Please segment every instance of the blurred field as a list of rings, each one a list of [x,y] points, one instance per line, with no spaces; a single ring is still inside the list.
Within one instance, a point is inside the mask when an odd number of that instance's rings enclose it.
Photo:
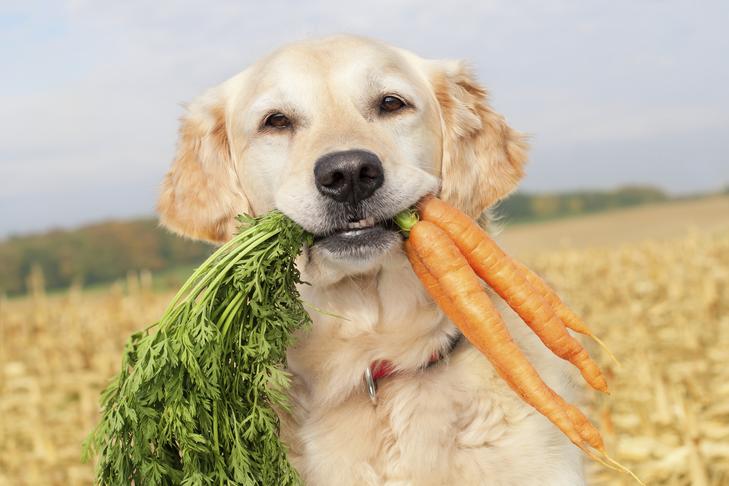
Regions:
[[[507,228],[497,239],[514,254],[524,256],[536,252],[563,249],[606,247],[613,247],[620,244],[643,241],[647,239],[660,240],[679,237],[692,230],[705,232],[729,226],[729,196],[716,196],[705,198],[652,204],[616,211],[609,211],[589,216],[568,218],[552,221],[519,225]]]
[[[500,239],[552,281],[609,345],[622,362],[620,369],[599,355],[611,378],[611,397],[590,396],[591,417],[601,426],[612,456],[629,466],[650,485],[729,485],[729,226],[726,217],[727,197],[703,201],[669,204],[507,229]],[[157,318],[171,294],[154,291],[150,276],[133,276],[105,291],[86,293],[77,288],[51,297],[44,294],[41,275],[35,275],[31,297],[0,301],[0,485],[64,485],[89,484],[92,479],[91,467],[80,463],[80,443],[96,421],[99,390],[117,369],[122,346],[130,333]],[[591,484],[608,485],[631,484],[624,476],[590,465]]]

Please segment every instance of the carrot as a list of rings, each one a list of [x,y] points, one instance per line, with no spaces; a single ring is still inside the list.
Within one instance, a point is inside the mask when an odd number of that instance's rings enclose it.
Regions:
[[[501,317],[488,296],[482,288],[479,279],[450,237],[433,223],[422,221],[412,226],[406,249],[414,270],[425,284],[427,291],[461,330],[466,338],[490,360],[497,372],[521,398],[550,420],[578,446],[585,449],[588,444],[598,449],[602,449],[602,443],[589,434],[582,435],[570,416],[564,401],[551,389],[547,386],[510,336]]]
[[[593,333],[580,317],[571,310],[561,299],[554,290],[551,289],[543,279],[520,262],[512,260],[517,269],[523,273],[528,283],[548,301],[552,308],[567,328],[579,333],[587,336],[594,340],[615,363],[619,363],[617,359],[602,340]]]
[[[574,331],[587,336],[594,337],[591,331],[578,315],[569,309],[559,297],[541,278],[520,262],[513,260],[513,264],[521,271],[525,278],[539,294],[543,296],[550,304],[558,316],[566,326]]]
[[[405,245],[406,253],[414,271],[423,284],[426,290],[440,308],[452,322],[457,323],[466,322],[466,318],[454,304],[452,300],[445,294],[437,280],[422,261],[410,240],[406,240]],[[577,408],[563,400],[560,396],[550,389],[554,400],[558,402],[561,408],[565,410],[570,420],[580,436],[592,446],[599,450],[604,450],[604,445],[600,433],[594,426]],[[509,385],[514,388],[511,382],[502,375]],[[523,358],[523,353],[519,352]]]
[[[443,291],[435,278],[430,272],[422,261],[413,247],[412,242],[408,239],[404,244],[406,254],[415,273],[416,274],[428,293],[437,305],[452,322],[459,322],[464,318],[458,309]]]
[[[455,243],[470,265],[482,279],[488,283],[519,315],[552,352],[575,365],[580,371],[588,384],[599,391],[608,392],[607,383],[600,369],[581,344],[567,332],[566,328],[547,299],[528,281],[522,269],[516,265],[474,221],[466,215],[440,199],[430,197],[421,202],[419,208],[423,222],[431,222],[443,230]]]
[[[548,386],[543,381],[510,336],[501,317],[483,289],[474,269],[493,287],[532,328],[549,348],[582,366],[583,376],[587,374],[598,387],[604,380],[598,368],[590,370],[591,359],[579,350],[577,356],[563,349],[575,348],[571,342],[564,343],[564,333],[571,339],[565,328],[589,335],[605,347],[547,285],[543,280],[524,266],[508,257],[474,224],[478,230],[475,237],[469,219],[457,210],[432,199],[421,202],[421,222],[414,211],[405,211],[396,216],[395,221],[409,237],[404,246],[412,267],[429,294],[450,320],[460,328],[466,338],[490,360],[497,372],[519,396],[557,426],[576,445],[588,456],[606,467],[629,474],[640,484],[644,484],[632,471],[611,458],[606,452],[600,432],[577,407],[568,403]],[[494,272],[497,278],[486,278],[486,272]],[[481,257],[491,264],[485,264],[476,257]],[[429,210],[434,206],[442,212]],[[526,304],[535,301],[537,305]]]
[[[593,447],[601,451],[604,451],[604,443],[601,435],[599,431],[579,409],[573,405],[568,403],[560,396],[555,393],[556,397],[560,402],[581,436]]]

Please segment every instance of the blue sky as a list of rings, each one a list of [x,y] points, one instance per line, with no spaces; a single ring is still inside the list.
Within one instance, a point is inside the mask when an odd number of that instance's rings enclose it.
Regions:
[[[3,0],[0,9],[0,236],[108,218],[152,214],[158,185],[172,157],[181,106],[209,87],[222,81],[278,45],[301,38],[346,32],[376,37],[430,58],[464,58],[471,62],[492,94],[493,105],[517,128],[531,134],[533,147],[524,189],[542,191],[582,188],[608,188],[627,183],[655,184],[677,193],[719,188],[729,182],[729,1],[648,1],[442,1],[382,0],[350,2],[339,0],[269,1],[62,1]]]

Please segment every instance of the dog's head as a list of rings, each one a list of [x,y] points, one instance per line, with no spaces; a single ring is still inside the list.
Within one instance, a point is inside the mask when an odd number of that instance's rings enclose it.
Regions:
[[[401,239],[390,219],[428,193],[436,193],[474,217],[510,192],[522,176],[526,153],[525,139],[488,106],[486,93],[462,62],[424,60],[410,53],[362,38],[338,37],[289,45],[207,92],[191,104],[182,121],[177,157],[164,181],[158,208],[162,223],[185,236],[216,242],[228,240],[236,229],[235,215],[242,213],[258,215],[277,207],[317,237],[310,253],[320,261],[357,271],[376,266],[383,256],[400,246]]]

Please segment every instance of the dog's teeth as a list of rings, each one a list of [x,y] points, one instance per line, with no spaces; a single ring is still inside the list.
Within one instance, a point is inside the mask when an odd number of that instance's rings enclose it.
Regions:
[[[371,227],[375,225],[375,221],[373,217],[369,217],[355,222],[349,222],[347,225],[347,229],[358,229]]]

